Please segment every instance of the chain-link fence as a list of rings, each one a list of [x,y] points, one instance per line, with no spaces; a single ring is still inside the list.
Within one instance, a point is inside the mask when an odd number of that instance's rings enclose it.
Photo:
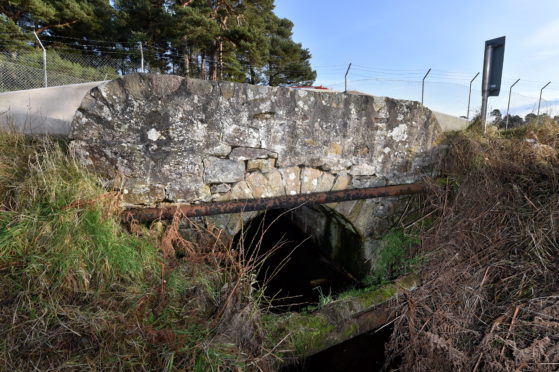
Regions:
[[[56,51],[47,47],[46,56],[46,78],[42,51],[36,47],[12,51],[0,51],[0,92],[73,84],[113,79],[121,75],[138,71],[162,73],[178,73],[174,70],[181,62],[183,56],[169,54],[161,50],[146,47],[142,50],[135,45],[103,47],[89,45],[77,41],[73,44],[61,44],[64,49]],[[481,97],[481,78],[475,81],[471,91],[471,105],[468,111],[469,83],[474,74],[442,71],[434,69],[425,83],[425,105],[432,109],[457,116],[466,116],[469,111],[469,119],[479,112]],[[376,95],[415,100],[421,100],[421,80],[425,72],[425,69],[409,70],[385,69],[355,65],[349,74],[348,89]],[[512,93],[510,105],[510,114],[524,116],[537,111],[539,94],[542,82],[521,80]],[[344,90],[345,83],[343,77],[346,71],[346,66],[340,65],[314,67],[319,71],[319,81],[331,89]],[[541,112],[552,117],[559,115],[559,91],[553,84],[545,90],[541,105]],[[502,115],[506,115],[508,88],[515,80],[504,78],[500,97],[491,97],[489,104],[489,112],[498,109]],[[209,78],[208,72],[203,69],[194,76]],[[146,56],[146,60],[142,61],[142,56]]]
[[[43,62],[43,56],[41,51],[31,50],[32,51],[0,52],[0,92],[38,88],[49,86],[55,86],[113,79],[117,77],[119,68],[124,62],[119,59],[114,59],[103,56],[85,55],[74,53],[61,53],[53,51],[46,51],[46,78]]]
[[[468,112],[468,106],[469,88],[467,84],[439,80],[426,82],[425,87],[425,105],[431,109],[456,116],[466,117]],[[392,79],[374,78],[366,79],[351,79],[347,81],[348,89],[380,96],[384,96],[417,101],[421,101],[421,81],[407,81]],[[532,84],[527,82],[516,91],[512,91],[510,103],[510,115],[519,115],[523,117],[528,114],[537,112],[539,97],[539,88],[536,83]],[[540,113],[553,117],[559,114],[559,89],[546,89],[542,96]],[[496,97],[490,97],[488,113],[498,109],[504,117],[508,105],[509,81],[505,80],[502,86],[500,95]],[[481,106],[481,87],[479,83],[471,89],[471,103],[469,111],[469,120],[479,113]],[[325,84],[329,88],[343,91],[345,82],[341,81],[332,81]]]

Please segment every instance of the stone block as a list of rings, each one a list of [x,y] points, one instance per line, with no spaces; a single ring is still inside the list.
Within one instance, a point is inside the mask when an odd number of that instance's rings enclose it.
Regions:
[[[331,191],[335,181],[336,177],[336,176],[326,172],[323,172],[319,180],[319,184],[316,190],[320,192],[325,191]]]
[[[230,198],[231,200],[244,199],[248,199],[253,198],[252,190],[249,187],[245,180],[239,182],[232,187]]]
[[[231,150],[231,146],[227,144],[223,143],[220,143],[213,146],[212,146],[205,150],[205,154],[218,157],[225,157],[230,154]]]
[[[332,191],[345,190],[352,187],[350,187],[350,186],[352,178],[350,175],[337,175],[336,179],[332,188]]]
[[[380,187],[387,186],[387,179],[383,177],[369,176],[357,176],[352,179],[351,184],[352,182],[352,188],[359,188]]]
[[[359,176],[373,175],[376,174],[378,167],[374,164],[361,163],[353,166],[350,168],[349,173],[350,175]]]
[[[238,160],[243,161],[241,160],[260,159],[265,159],[269,157],[277,158],[277,153],[265,149],[246,147],[235,147],[231,152],[228,157],[233,160]]]
[[[303,168],[301,172],[301,193],[311,193],[316,192],[319,188],[320,179],[323,172],[317,169],[313,168]]]
[[[282,175],[280,171],[275,169],[270,172],[264,174],[267,179],[273,196],[281,196],[286,195],[285,187]]]
[[[131,204],[144,204],[142,203],[150,204],[154,203],[165,198],[165,189],[164,185],[158,184],[154,184],[150,185],[133,183],[128,187],[123,188],[123,202]]]
[[[269,180],[266,176],[259,172],[254,172],[249,174],[246,178],[246,182],[248,186],[252,191],[254,198],[262,198],[274,196],[269,182]]]
[[[231,190],[231,186],[229,184],[221,183],[223,184],[212,185],[210,189],[212,194],[219,193],[225,193]]]
[[[271,171],[275,166],[276,159],[270,158],[266,158],[268,159],[258,159],[248,160],[247,165],[247,171],[251,172],[254,171],[260,171],[264,173],[267,172]]]
[[[245,175],[245,166],[244,162],[227,159],[223,159],[214,157],[208,157],[203,160],[204,170],[204,182],[209,183],[234,183],[243,180]]]
[[[287,167],[289,168],[284,168],[278,169],[282,177],[286,195],[295,195],[301,193],[301,169],[298,167]]]

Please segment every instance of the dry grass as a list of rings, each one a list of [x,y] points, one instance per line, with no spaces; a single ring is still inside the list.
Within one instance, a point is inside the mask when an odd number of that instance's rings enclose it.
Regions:
[[[449,153],[443,171],[448,177],[445,182],[432,184],[428,205],[437,217],[432,226],[423,233],[422,249],[428,260],[422,271],[423,285],[400,304],[400,314],[388,350],[392,360],[402,358],[400,370],[421,371],[555,371],[559,369],[559,275],[559,229],[559,128],[554,123],[546,123],[485,137],[472,133],[461,133],[449,138]]]
[[[1,133],[0,140],[0,371],[54,370],[134,370],[181,371],[270,370],[274,356],[265,345],[261,326],[260,293],[255,293],[252,283],[263,257],[245,257],[243,249],[231,250],[231,242],[214,226],[184,220],[179,215],[169,224],[157,222],[150,226],[131,225],[126,231],[120,224],[118,216],[119,194],[105,192],[92,176],[83,170],[66,151],[64,144],[45,138],[31,138],[13,133]]]

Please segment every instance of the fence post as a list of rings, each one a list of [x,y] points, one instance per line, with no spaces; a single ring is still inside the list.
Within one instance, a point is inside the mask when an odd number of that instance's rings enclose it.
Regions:
[[[344,93],[347,93],[347,77],[350,70],[352,64],[350,62],[346,71],[344,79],[345,81],[345,88]]]
[[[506,122],[505,129],[508,129],[509,119],[510,119],[509,114],[510,104],[512,89],[520,80],[521,79],[517,79],[510,87],[509,92],[508,102],[506,116]]]
[[[44,86],[45,88],[48,87],[48,83],[47,66],[47,61],[46,50],[43,45],[36,32],[34,30],[34,35],[43,51],[43,59],[44,79]]]
[[[481,123],[483,127],[483,133],[486,134],[486,127],[487,129],[486,121],[488,105],[489,91],[489,85],[490,75],[489,77],[492,62],[493,50],[493,45],[488,44],[486,43],[484,55],[483,77],[482,84],[482,94],[481,117]]]
[[[548,83],[541,88],[540,93],[538,105],[537,116],[537,120],[539,124],[540,121],[539,117],[540,113],[540,109],[542,96],[543,91],[551,82],[550,80]]]
[[[141,59],[141,71],[142,73],[145,72],[144,67],[144,61],[143,46],[141,41],[140,40],[139,44]]]
[[[467,115],[466,117],[468,121],[469,119],[470,104],[471,100],[471,90],[473,81],[475,80],[480,73],[478,72],[471,80],[469,86],[468,106],[467,109]]]
[[[423,106],[424,100],[424,88],[425,80],[431,71],[431,68],[429,68],[427,72],[423,78],[422,83],[422,88],[421,103]]]

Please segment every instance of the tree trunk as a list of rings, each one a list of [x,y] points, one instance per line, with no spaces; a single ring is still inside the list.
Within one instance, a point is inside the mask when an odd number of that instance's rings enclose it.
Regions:
[[[189,53],[186,40],[185,38],[185,43],[183,57],[183,63],[185,74],[186,77],[190,77],[190,60]]]
[[[205,80],[205,54],[202,54],[201,57],[201,79]]]
[[[253,67],[252,65],[249,67],[250,75],[250,84],[256,85],[256,81],[255,72]]]
[[[221,38],[219,40],[219,80],[223,80],[223,42]]]
[[[217,74],[218,67],[217,63],[218,59],[218,52],[216,49],[212,54],[212,61],[210,61],[210,79],[214,81],[218,79],[218,72]]]

